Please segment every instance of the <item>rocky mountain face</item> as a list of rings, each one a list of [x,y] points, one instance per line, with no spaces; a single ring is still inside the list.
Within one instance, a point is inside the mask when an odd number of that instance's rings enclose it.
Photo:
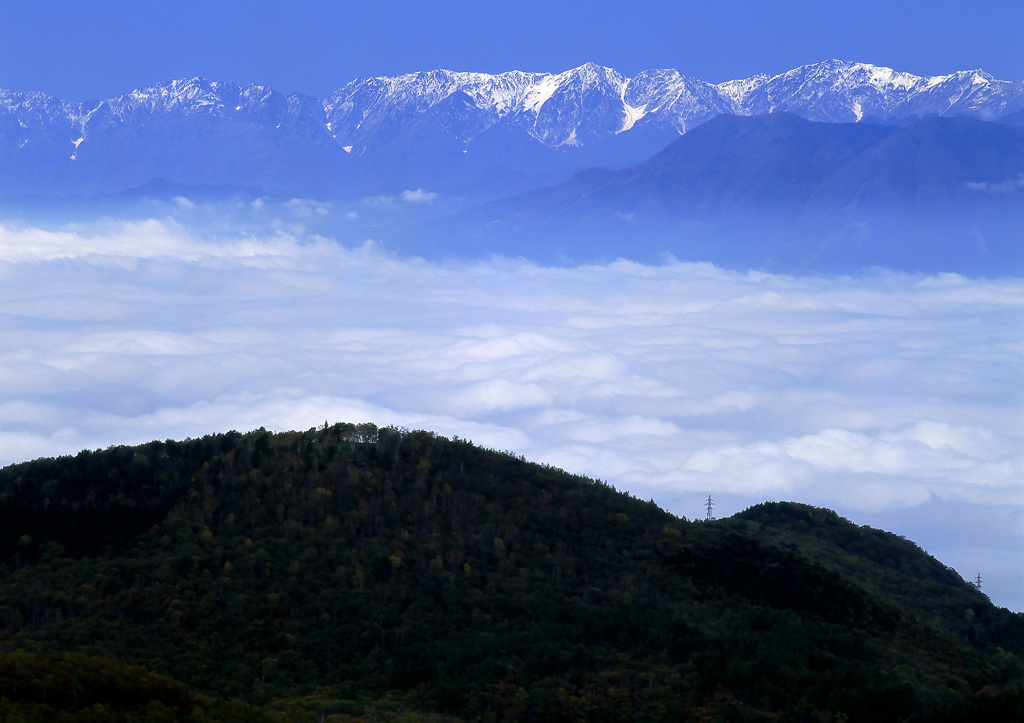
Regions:
[[[947,76],[925,78],[869,65],[832,60],[796,69],[777,76],[761,76],[714,85],[681,75],[676,70],[646,70],[632,78],[591,63],[557,75],[514,72],[496,75],[434,71],[390,78],[356,80],[323,101],[335,139],[362,155],[407,127],[410,116],[427,113],[454,94],[464,94],[475,114],[449,119],[447,130],[466,144],[498,123],[518,127],[548,148],[584,147],[633,130],[637,126],[661,123],[681,134],[719,114],[756,115],[785,111],[823,122],[897,121],[930,115],[975,117],[991,120],[1024,108],[1024,84],[996,80],[980,71],[966,71]]]
[[[73,103],[39,94],[0,91],[0,194],[5,196],[83,194],[128,190],[158,177],[179,184],[228,184],[274,193],[329,195],[421,186],[456,188],[488,173],[497,173],[514,187],[525,188],[594,165],[625,167],[647,158],[680,135],[720,114],[755,115],[784,111],[823,122],[905,123],[926,116],[961,116],[989,120],[1014,117],[1024,111],[1024,81],[998,81],[978,70],[926,78],[870,65],[831,60],[772,76],[762,75],[715,85],[668,70],[646,70],[631,78],[592,63],[559,74],[511,72],[494,75],[437,70],[399,76],[357,79],[322,100],[299,94],[287,96],[268,87],[193,79],[165,81],[108,100]]]

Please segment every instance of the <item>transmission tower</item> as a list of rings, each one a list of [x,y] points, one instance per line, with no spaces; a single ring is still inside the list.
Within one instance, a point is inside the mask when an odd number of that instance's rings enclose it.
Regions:
[[[976,589],[976,590],[980,591],[982,586],[983,581],[980,572],[977,575],[976,579],[973,583]]]
[[[714,519],[713,514],[713,510],[714,504],[711,496],[709,495],[705,504],[706,512],[706,516],[705,520],[710,521]]]

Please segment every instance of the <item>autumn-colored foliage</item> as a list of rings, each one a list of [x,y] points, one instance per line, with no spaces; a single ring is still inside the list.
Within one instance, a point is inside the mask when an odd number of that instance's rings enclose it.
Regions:
[[[1019,712],[1024,671],[1024,618],[1001,609],[907,540],[845,522],[829,511],[787,503],[761,505],[725,521],[688,522],[602,483],[430,433],[340,423],[304,432],[229,434],[103,450],[0,469],[0,720],[212,720],[240,717],[292,720],[841,720],[953,720],[958,711],[983,710],[1010,717]]]

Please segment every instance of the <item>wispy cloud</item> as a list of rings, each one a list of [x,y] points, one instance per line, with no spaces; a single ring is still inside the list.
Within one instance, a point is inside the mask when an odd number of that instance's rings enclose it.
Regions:
[[[1024,175],[1020,175],[1015,179],[1009,179],[998,182],[967,182],[966,186],[969,190],[997,194],[1010,194],[1024,189]]]
[[[439,195],[435,192],[424,191],[421,187],[414,190],[404,190],[401,194],[401,199],[406,202],[411,203],[432,203]]]
[[[1013,563],[1012,546],[1022,547],[1024,447],[1024,280],[872,273],[855,277],[798,278],[672,262],[651,266],[622,261],[600,266],[548,268],[506,258],[440,263],[384,254],[373,243],[351,249],[310,233],[292,234],[269,223],[270,231],[214,240],[180,222],[148,220],[51,229],[0,226],[0,463],[115,444],[255,428],[306,428],[328,421],[365,421],[430,429],[601,478],[692,517],[709,492],[733,507],[778,498],[806,500],[868,523],[900,511],[911,528],[943,504],[1007,510],[987,552],[1009,568],[986,576],[995,601],[1024,607],[1024,563]],[[977,555],[936,528],[924,545],[967,565]],[[295,202],[295,213],[319,215],[318,205]]]

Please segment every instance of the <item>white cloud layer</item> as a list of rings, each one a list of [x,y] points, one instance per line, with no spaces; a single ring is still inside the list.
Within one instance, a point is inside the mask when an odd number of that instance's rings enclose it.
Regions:
[[[51,228],[0,226],[0,464],[103,446],[260,427],[292,430],[340,420],[430,429],[609,481],[688,517],[699,516],[701,499],[712,493],[723,516],[763,499],[794,499],[830,507],[855,521],[913,531],[913,539],[970,578],[980,569],[994,602],[1024,610],[1024,414],[1024,280],[905,275],[881,271],[853,278],[797,278],[668,261],[659,267],[621,261],[602,266],[551,269],[511,259],[435,263],[383,254],[372,244],[349,250],[327,239],[279,228],[267,235],[211,241],[172,221],[149,220]],[[952,506],[977,524],[969,534],[940,521]],[[321,207],[296,200],[302,214],[319,215]]]

